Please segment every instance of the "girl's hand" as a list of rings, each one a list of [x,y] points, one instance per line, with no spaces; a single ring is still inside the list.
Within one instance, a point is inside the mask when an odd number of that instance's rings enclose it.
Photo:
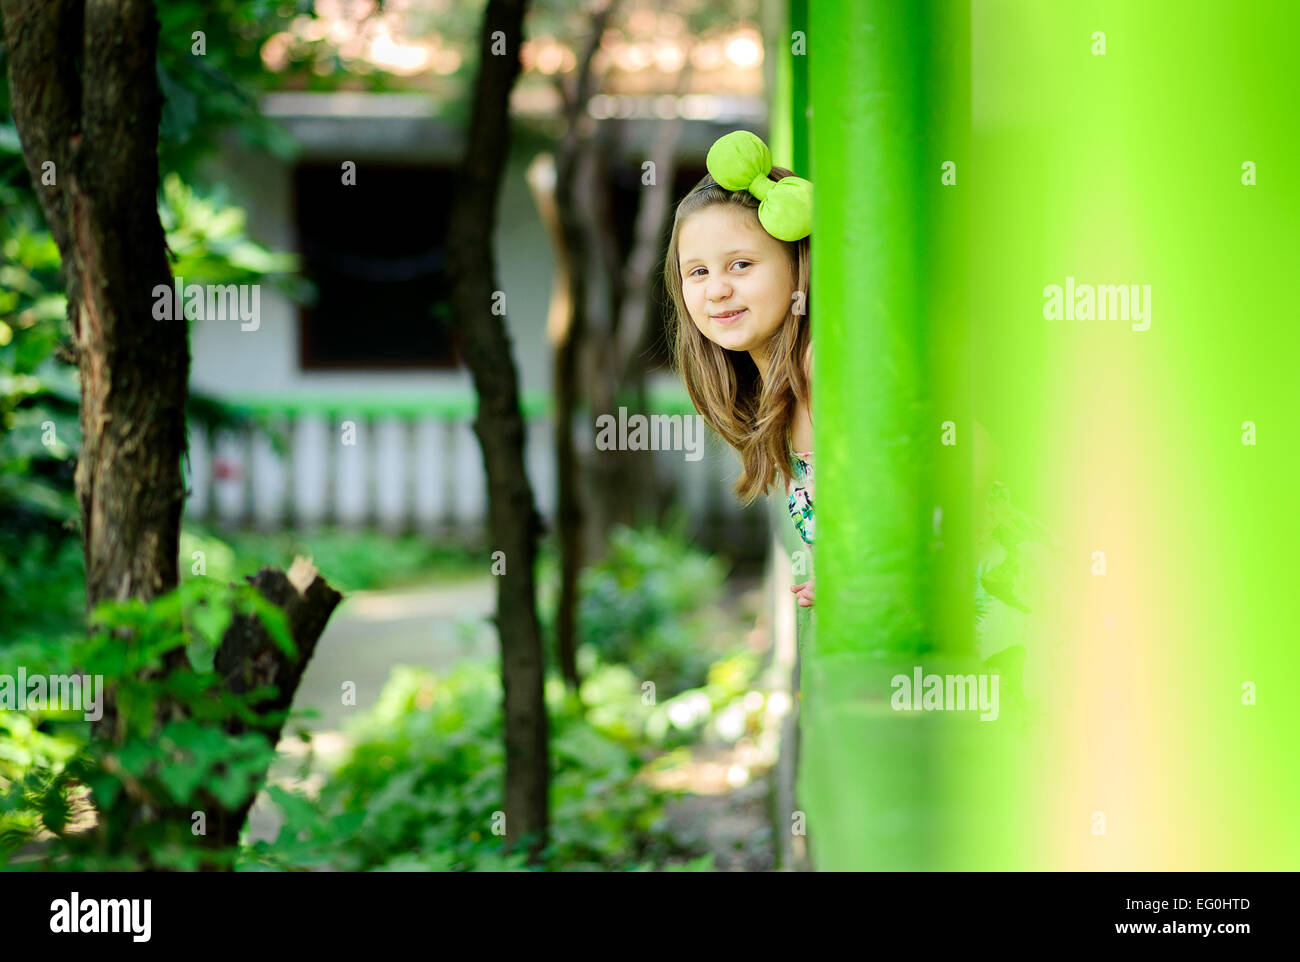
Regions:
[[[814,588],[813,581],[810,580],[805,582],[791,587],[791,591],[795,592],[798,604],[805,607],[814,605]]]

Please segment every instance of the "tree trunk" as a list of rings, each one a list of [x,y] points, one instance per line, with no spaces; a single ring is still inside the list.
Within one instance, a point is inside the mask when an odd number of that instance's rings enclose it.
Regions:
[[[245,578],[266,598],[285,612],[298,655],[291,659],[271,639],[260,619],[237,615],[225,633],[214,659],[214,667],[232,693],[242,695],[262,685],[275,685],[277,696],[259,706],[259,713],[265,715],[289,710],[304,672],[328,620],[343,596],[316,573],[317,569],[304,558],[296,557],[287,574],[277,569],[264,568],[256,575]],[[235,846],[255,797],[254,791],[242,805],[229,810],[212,798],[206,807],[214,813],[209,822],[209,841],[217,846]],[[284,722],[275,726],[258,728],[272,746],[278,744]],[[236,721],[225,726],[230,735],[241,734],[249,728]]]
[[[535,542],[542,527],[524,465],[524,423],[519,404],[517,376],[503,315],[493,312],[498,300],[492,244],[499,187],[509,145],[509,98],[518,70],[525,0],[488,0],[480,40],[480,58],[465,158],[458,175],[448,231],[453,304],[464,334],[464,350],[480,402],[474,427],[482,448],[488,488],[489,523],[492,551],[504,552],[505,570],[499,577],[496,620],[502,651],[506,759],[505,804],[508,846],[527,844],[530,859],[538,861],[547,841],[549,768],[548,761],[548,723],[543,692],[544,669],[535,599]],[[504,54],[493,54],[494,36],[504,39]]]
[[[555,450],[557,469],[557,521],[560,563],[560,587],[556,615],[556,653],[567,687],[576,694],[580,682],[576,661],[576,620],[583,555],[583,516],[580,466],[573,435],[573,422],[579,406],[579,360],[587,329],[588,279],[585,269],[589,256],[576,195],[579,186],[590,188],[590,183],[581,175],[592,122],[585,112],[592,93],[592,62],[616,3],[606,2],[593,12],[573,91],[560,86],[565,106],[566,128],[559,147],[556,169],[555,203],[559,222],[560,250],[568,290],[567,315],[554,333]]]
[[[553,346],[554,439],[557,479],[556,519],[559,556],[560,581],[555,620],[555,646],[557,659],[569,690],[576,693],[580,683],[576,662],[576,615],[579,593],[579,579],[583,561],[583,512],[581,506],[581,478],[573,427],[579,404],[578,357],[586,326],[586,281],[581,268],[573,270],[571,265],[585,263],[585,252],[572,213],[572,191],[573,153],[562,148],[557,177],[557,201],[564,258],[569,266],[564,272],[568,289],[568,317],[557,332]]]

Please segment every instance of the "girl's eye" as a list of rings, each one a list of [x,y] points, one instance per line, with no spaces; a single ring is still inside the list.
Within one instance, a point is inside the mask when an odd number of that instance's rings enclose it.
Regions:
[[[697,267],[688,273],[687,277],[696,277],[698,271],[704,270],[704,267]],[[749,265],[753,263],[742,259],[734,262],[732,266],[740,264]]]

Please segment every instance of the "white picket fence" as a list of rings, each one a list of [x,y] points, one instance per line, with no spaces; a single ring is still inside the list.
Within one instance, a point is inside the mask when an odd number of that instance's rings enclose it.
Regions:
[[[237,432],[221,431],[210,437],[201,425],[190,425],[187,515],[228,525],[261,529],[308,528],[322,525],[420,531],[435,536],[474,538],[486,527],[486,491],[481,451],[467,411],[443,410],[427,414],[403,405],[358,404],[353,411],[341,400],[329,411],[324,401],[313,405],[256,405],[271,431],[256,425]],[[654,452],[658,476],[670,481],[695,530],[706,533],[702,540],[750,538],[761,544],[766,532],[762,509],[742,510],[728,490],[738,471],[737,457],[711,432],[706,431],[702,457],[692,462],[681,449]],[[543,412],[527,415],[526,465],[540,512],[553,522],[556,490],[551,418]],[[592,418],[575,421],[575,438],[586,455],[594,453],[596,430]],[[270,432],[278,433],[287,441],[284,452],[276,451]]]

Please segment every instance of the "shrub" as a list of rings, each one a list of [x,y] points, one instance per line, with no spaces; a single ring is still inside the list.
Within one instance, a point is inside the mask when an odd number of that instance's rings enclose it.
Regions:
[[[161,867],[185,869],[232,863],[234,852],[214,849],[189,819],[190,813],[236,808],[252,797],[274,755],[274,748],[257,728],[280,721],[275,713],[260,714],[259,705],[272,692],[264,686],[241,696],[231,693],[213,668],[213,656],[229,622],[237,613],[260,617],[278,646],[292,653],[293,643],[284,614],[249,584],[229,585],[203,579],[191,581],[152,601],[103,602],[91,614],[92,633],[74,641],[25,642],[4,650],[3,673],[14,675],[20,665],[29,676],[79,674],[103,677],[100,707],[106,711],[110,690],[116,721],[111,735],[93,738],[84,711],[38,708],[0,715],[0,863],[19,869],[118,871]],[[184,662],[163,672],[169,654],[184,648]],[[225,724],[236,718],[247,728],[241,735],[226,735]]]
[[[727,573],[723,561],[691,547],[678,535],[649,528],[614,527],[607,556],[583,570],[580,580],[580,599],[577,617],[579,646],[591,646],[602,663],[625,663],[638,677],[652,681],[667,695],[702,685],[709,666],[725,646],[716,609]],[[555,584],[558,578],[554,559],[545,557],[539,579],[543,586],[540,608],[544,637],[554,639]]]
[[[268,792],[286,819],[274,843],[260,841],[246,848],[242,869],[302,869],[326,864],[341,870],[528,870],[523,851],[507,852],[501,834],[504,765],[499,672],[493,663],[465,662],[441,677],[426,669],[396,668],[374,709],[355,724],[356,746],[315,798],[274,785]],[[663,804],[677,793],[655,789],[641,776],[652,752],[590,724],[556,678],[545,689],[551,724],[551,838],[545,853],[546,866],[571,870],[628,870],[682,853],[662,830]]]

